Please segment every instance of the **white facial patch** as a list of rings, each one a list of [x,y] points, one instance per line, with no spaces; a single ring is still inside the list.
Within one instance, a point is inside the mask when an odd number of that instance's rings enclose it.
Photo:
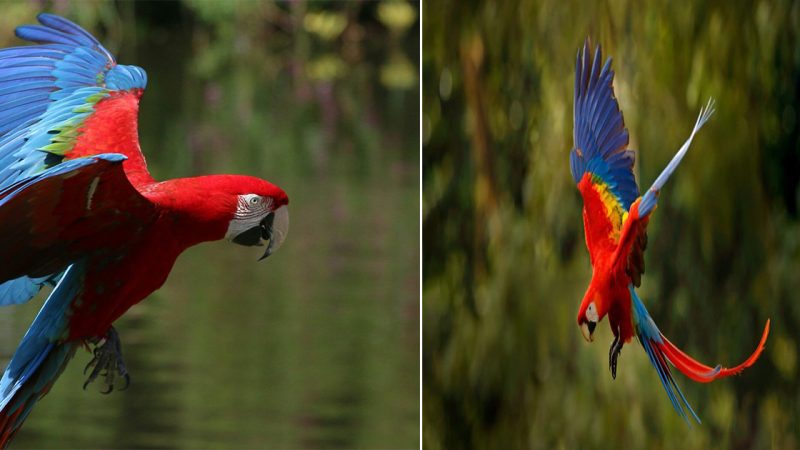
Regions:
[[[231,240],[244,231],[260,225],[260,221],[271,211],[272,203],[272,198],[265,198],[255,194],[238,195],[237,209],[232,220],[231,219],[225,238]]]
[[[599,319],[596,307],[594,302],[593,302],[591,303],[590,303],[586,311],[586,319],[590,322],[598,323]]]

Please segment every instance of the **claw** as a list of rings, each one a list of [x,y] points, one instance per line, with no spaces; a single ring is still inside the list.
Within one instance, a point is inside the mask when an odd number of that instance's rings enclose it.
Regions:
[[[125,391],[130,385],[130,377],[128,373],[126,371],[123,376],[125,383],[124,387],[117,389],[119,391]]]
[[[617,351],[613,353],[612,358],[611,365],[612,379],[616,379],[617,360],[619,353],[620,355],[621,349],[621,345],[620,345],[617,350]]]
[[[83,371],[83,373],[85,376],[90,367],[93,367],[96,363],[96,358],[93,358],[85,367]]]
[[[118,391],[126,390],[130,384],[130,378],[122,358],[121,343],[116,331],[113,327],[108,330],[107,336],[94,343],[93,356],[92,360],[88,363],[84,369],[84,375],[91,369],[91,372],[83,385],[84,391],[90,383],[96,380],[98,376],[102,377],[105,388],[99,392],[103,394],[110,394],[115,388],[115,379],[118,375],[123,378],[125,383],[123,387],[116,387]]]

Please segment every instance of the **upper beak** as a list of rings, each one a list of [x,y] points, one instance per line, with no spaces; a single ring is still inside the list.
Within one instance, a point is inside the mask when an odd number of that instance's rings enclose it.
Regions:
[[[275,211],[269,214],[260,222],[261,238],[270,242],[265,252],[259,260],[260,261],[266,258],[279,249],[288,234],[289,224],[288,206],[282,206]]]
[[[593,333],[596,327],[596,322],[582,322],[580,325],[581,331],[584,338],[587,342],[593,342]]]

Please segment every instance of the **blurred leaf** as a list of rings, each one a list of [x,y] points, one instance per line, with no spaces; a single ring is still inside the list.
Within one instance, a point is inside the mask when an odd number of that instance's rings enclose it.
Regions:
[[[344,13],[321,11],[311,11],[306,14],[303,21],[304,28],[309,32],[318,36],[322,39],[328,41],[336,39],[344,30],[347,25],[347,18]]]
[[[403,1],[383,1],[378,6],[377,12],[379,20],[396,34],[401,34],[407,30],[416,21],[417,15],[416,10],[407,3]]]
[[[341,77],[346,72],[346,66],[339,56],[332,54],[327,54],[316,57],[315,59],[308,62],[307,69],[308,77],[313,80],[328,81]]]
[[[381,67],[380,79],[382,84],[387,87],[393,89],[410,89],[417,86],[417,72],[415,66],[401,53],[395,52],[390,57],[388,62]]]

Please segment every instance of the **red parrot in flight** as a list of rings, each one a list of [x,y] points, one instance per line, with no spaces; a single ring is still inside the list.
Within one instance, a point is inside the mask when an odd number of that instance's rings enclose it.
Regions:
[[[609,353],[609,366],[613,379],[616,375],[617,359],[623,345],[636,336],[652,363],[675,410],[688,422],[684,405],[699,424],[699,419],[685,398],[672,376],[669,364],[694,381],[705,383],[739,373],[756,361],[763,350],[769,331],[768,319],[759,345],[748,359],[734,368],[709,367],[694,360],[675,346],[661,333],[634,290],[640,286],[644,265],[643,253],[647,243],[647,227],[650,216],[655,208],[660,190],[686,154],[694,136],[714,112],[711,99],[701,112],[688,139],[644,195],[640,197],[633,171],[635,152],[627,149],[629,138],[612,86],[614,74],[610,57],[601,68],[602,53],[598,45],[592,58],[588,39],[577,55],[574,91],[574,146],[570,154],[571,173],[583,198],[583,216],[586,242],[593,270],[592,279],[579,308],[577,320],[585,339],[591,343],[597,323],[607,315],[614,337]]]
[[[108,392],[129,382],[113,322],[131,307],[162,286],[178,256],[188,248],[201,242],[225,239],[247,246],[268,245],[262,259],[278,249],[288,233],[288,195],[278,186],[251,176],[219,175],[156,181],[149,173],[139,145],[137,129],[138,104],[146,85],[146,73],[139,67],[122,65],[90,34],[69,20],[50,14],[38,15],[39,25],[17,27],[17,37],[37,44],[0,50],[0,255],[0,305],[20,304],[30,299],[46,284],[54,287],[14,354],[0,380],[0,446],[5,447],[40,398],[46,394],[79,347],[94,345],[94,358],[87,367],[91,372],[85,386],[100,376]]]

